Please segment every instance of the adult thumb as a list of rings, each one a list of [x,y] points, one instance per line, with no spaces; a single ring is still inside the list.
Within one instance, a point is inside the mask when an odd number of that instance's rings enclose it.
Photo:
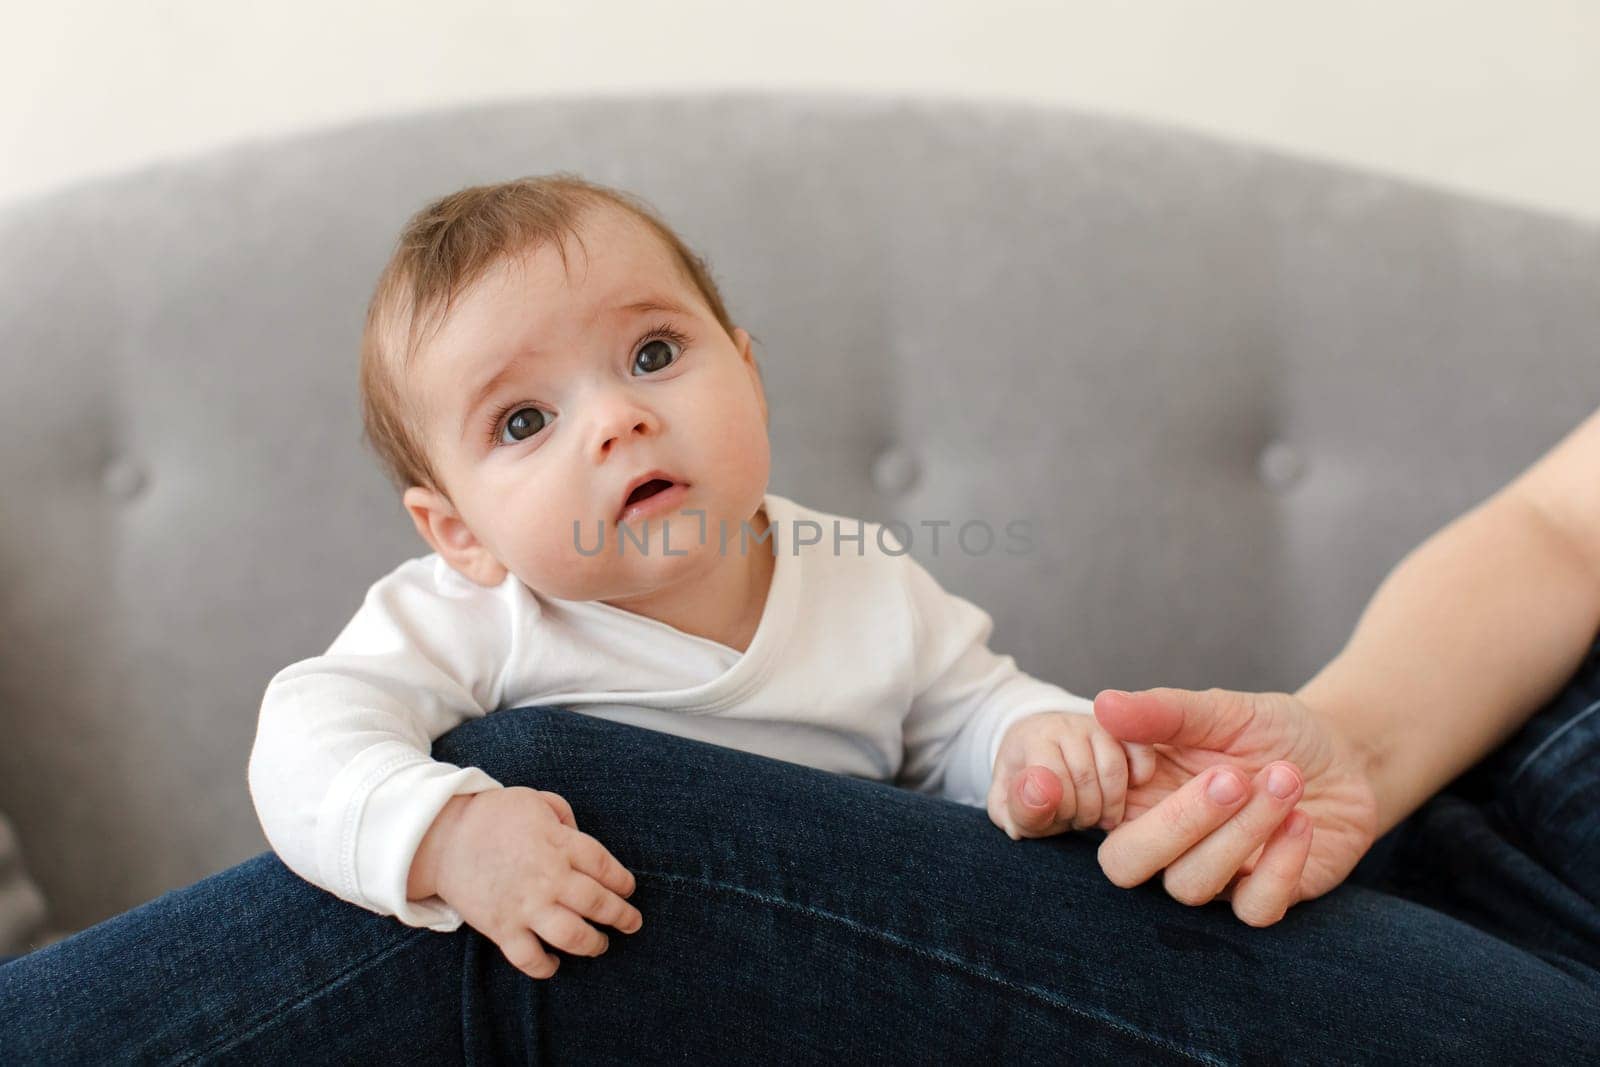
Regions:
[[[1248,694],[1216,689],[1201,691],[1172,688],[1157,688],[1134,692],[1104,690],[1095,696],[1094,713],[1097,720],[1109,733],[1123,741],[1202,747],[1214,747],[1223,739],[1234,735],[1248,725],[1254,712]]]

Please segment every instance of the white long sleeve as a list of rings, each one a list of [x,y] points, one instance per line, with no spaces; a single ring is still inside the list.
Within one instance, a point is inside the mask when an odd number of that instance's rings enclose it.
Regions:
[[[279,671],[267,686],[248,770],[250,789],[265,836],[284,863],[304,878],[346,900],[413,925],[446,932],[461,926],[461,915],[437,897],[408,902],[405,883],[422,837],[451,796],[501,787],[483,771],[433,760],[429,754],[432,741],[458,724],[499,705],[500,681],[513,632],[511,611],[502,593],[473,587],[432,556],[408,562],[370,589],[361,608],[325,653]]]
[[[372,585],[356,615],[325,652],[281,670],[268,684],[249,766],[249,788],[265,835],[281,859],[300,876],[352,903],[410,924],[448,933],[461,925],[461,915],[441,900],[406,901],[406,883],[420,840],[451,796],[503,787],[484,771],[433,760],[431,742],[468,719],[510,708],[552,706],[852,776],[902,785],[982,808],[1002,732],[1017,718],[1041,710],[1093,711],[1090,702],[1025,674],[986,646],[993,622],[981,608],[948,593],[877,524],[865,524],[865,536],[836,545],[829,531],[852,533],[861,521],[814,511],[770,492],[765,499],[777,558],[763,613],[747,649],[741,651],[599,601],[564,601],[534,593],[512,576],[492,590],[473,584],[433,554],[406,561]]]
[[[921,564],[907,556],[908,585],[915,628],[915,694],[904,725],[905,762],[896,783],[921,791],[937,792],[959,803],[984,808],[998,750],[1007,727],[1022,717],[1047,710],[1093,714],[1092,701],[1021,672],[1012,656],[995,654],[987,645],[994,624],[990,615],[974,604],[943,589]]]

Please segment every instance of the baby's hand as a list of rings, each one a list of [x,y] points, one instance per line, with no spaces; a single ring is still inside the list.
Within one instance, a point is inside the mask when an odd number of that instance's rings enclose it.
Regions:
[[[428,833],[439,831],[434,892],[461,914],[464,921],[493,941],[513,966],[536,979],[553,977],[559,961],[546,945],[579,955],[598,956],[608,948],[608,939],[585,920],[592,920],[631,934],[643,927],[640,912],[624,900],[637,887],[633,876],[598,840],[578,830],[569,804],[559,795],[526,787],[509,787],[473,794],[452,820],[438,822]]]
[[[1110,830],[1122,821],[1128,786],[1142,784],[1155,772],[1154,753],[1147,745],[1120,741],[1103,728],[1092,715],[1066,712],[1046,712],[1028,716],[1013,723],[1004,734],[997,756],[986,807],[993,822],[1013,839],[1053,836],[1068,829],[1081,830],[1096,826]]]

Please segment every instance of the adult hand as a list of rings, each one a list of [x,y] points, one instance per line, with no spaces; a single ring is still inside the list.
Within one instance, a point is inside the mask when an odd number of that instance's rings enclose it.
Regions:
[[[1292,904],[1322,895],[1343,881],[1376,839],[1377,813],[1369,756],[1298,698],[1289,694],[1160,688],[1134,693],[1105,690],[1095,698],[1095,717],[1110,734],[1124,741],[1149,743],[1157,756],[1154,774],[1128,790],[1124,821],[1110,832],[1098,851],[1101,867],[1113,884],[1131,888],[1162,870],[1164,890],[1182,903],[1197,906],[1219,897],[1230,900],[1235,914],[1252,927],[1278,922]],[[1267,787],[1275,770],[1291,774],[1287,795],[1277,796]],[[1235,799],[1222,801],[1208,790],[1219,780],[1235,785]]]

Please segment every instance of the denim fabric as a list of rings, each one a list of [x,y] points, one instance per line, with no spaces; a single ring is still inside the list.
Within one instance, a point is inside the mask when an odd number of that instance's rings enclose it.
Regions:
[[[297,878],[270,851],[0,967],[0,1063],[628,1063],[696,1060],[797,1062],[1049,1060],[1230,1063],[1325,1062],[1595,1062],[1600,1056],[1600,964],[1593,856],[1600,820],[1600,733],[1593,710],[1600,654],[1502,749],[1387,835],[1348,883],[1261,931],[1242,925],[1222,901],[1191,909],[1165,895],[1158,878],[1127,891],[1109,884],[1095,862],[1101,831],[1013,843],[976,808],[550,707],[503,711],[463,725],[434,743],[436,758],[481,766],[503,782],[555,790],[570,801],[578,822],[635,873],[644,928],[632,937],[610,931],[610,951],[593,959],[562,954],[558,975],[541,983],[512,970],[493,943],[468,927],[442,935],[367,912]]]
[[[1378,844],[1352,878],[1456,917],[1600,989],[1600,645],[1597,641],[1565,687],[1503,745],[1442,790]],[[1593,1061],[1600,1062],[1600,1017],[1596,1017]]]

